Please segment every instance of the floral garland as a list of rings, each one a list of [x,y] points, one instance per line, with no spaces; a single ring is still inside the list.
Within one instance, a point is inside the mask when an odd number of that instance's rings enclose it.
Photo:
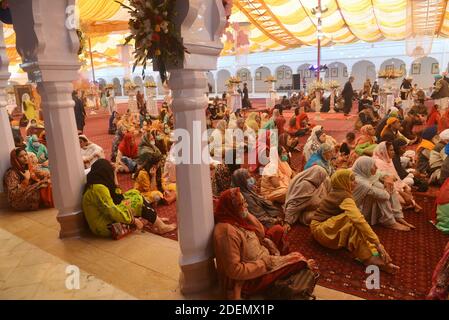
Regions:
[[[188,52],[184,46],[180,35],[173,22],[176,13],[175,8],[176,0],[129,0],[129,5],[126,5],[119,1],[122,7],[128,9],[131,17],[128,23],[131,33],[126,39],[125,45],[134,39],[134,59],[133,72],[139,63],[143,66],[142,75],[144,78],[147,64],[147,60],[151,60],[158,67],[162,82],[167,81],[167,65],[177,65],[183,62],[185,53]]]
[[[332,80],[327,83],[327,88],[332,89],[330,90],[336,89],[340,87],[340,83],[339,82],[335,80]]]
[[[156,88],[157,86],[155,82],[153,81],[149,81],[145,82],[145,87],[148,88]]]
[[[313,81],[309,87],[309,92],[311,93],[320,90],[325,90],[326,88],[325,84],[323,82],[315,80],[316,81]]]
[[[378,74],[378,78],[389,79],[395,79],[400,77],[403,76],[403,72],[402,70],[394,69],[392,70],[384,70],[379,72]]]

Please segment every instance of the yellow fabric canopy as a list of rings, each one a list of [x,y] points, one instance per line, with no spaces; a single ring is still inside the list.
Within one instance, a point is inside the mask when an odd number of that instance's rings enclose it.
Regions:
[[[320,45],[326,46],[351,43],[358,41],[374,42],[384,40],[403,40],[425,32],[434,36],[449,37],[449,15],[448,0],[417,1],[409,0],[321,0],[322,6],[326,10],[321,17],[323,37]],[[257,52],[271,50],[280,50],[305,46],[317,46],[317,19],[312,10],[317,6],[317,0],[235,0],[230,22],[250,22],[249,41],[249,52]],[[90,38],[94,55],[94,66],[99,67],[108,66],[107,63],[120,64],[117,45],[124,43],[124,39],[128,32],[128,12],[114,0],[77,0],[82,29],[86,37]],[[5,26],[4,30],[8,56],[13,64],[20,63],[20,58],[15,50],[15,35],[11,26]],[[222,55],[235,54],[235,44],[223,37],[224,47]],[[127,5],[129,0],[122,0]],[[87,44],[85,50],[89,50]]]

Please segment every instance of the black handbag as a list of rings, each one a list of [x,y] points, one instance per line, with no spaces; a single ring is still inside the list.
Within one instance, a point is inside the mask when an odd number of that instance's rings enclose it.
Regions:
[[[142,213],[141,217],[149,221],[149,222],[153,224],[156,220],[157,216],[157,214],[151,203],[149,203],[144,197],[143,200]]]
[[[313,292],[318,280],[320,275],[307,267],[299,272],[292,275],[287,278],[278,280],[275,281],[272,287],[267,294],[267,298],[271,299],[280,300],[300,299],[301,300],[315,300],[316,298]]]

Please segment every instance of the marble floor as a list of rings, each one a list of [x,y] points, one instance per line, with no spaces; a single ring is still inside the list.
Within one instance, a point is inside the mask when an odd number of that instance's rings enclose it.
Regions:
[[[215,299],[219,297],[213,292],[189,296],[185,296],[180,293],[178,282],[179,270],[178,261],[179,249],[178,242],[148,233],[137,233],[118,241],[93,237],[85,237],[78,239],[58,239],[59,225],[56,220],[56,209],[19,213],[0,209],[0,299],[99,299],[103,300],[148,299],[162,300],[167,299]],[[317,286],[315,293],[318,299],[333,300],[352,300],[360,298],[322,287]]]

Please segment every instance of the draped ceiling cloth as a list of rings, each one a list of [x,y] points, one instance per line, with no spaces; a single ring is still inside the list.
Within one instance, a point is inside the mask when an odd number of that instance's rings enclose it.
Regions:
[[[323,46],[330,46],[336,44],[346,44],[359,41],[374,42],[385,40],[404,40],[426,31],[437,37],[449,37],[449,11],[448,0],[321,0],[322,6],[328,10],[322,15]],[[233,0],[234,4],[230,22],[250,22],[250,52],[258,52],[272,50],[281,50],[306,46],[313,46],[317,44],[317,19],[311,11],[317,6],[317,0]],[[124,39],[128,32],[128,12],[113,0],[77,0],[81,29],[91,41],[95,68],[119,66],[120,61],[116,45],[124,43]],[[4,30],[8,56],[12,65],[21,63],[15,48],[15,35],[11,26],[5,26]],[[235,47],[230,43],[226,43],[226,37],[223,37],[224,47],[222,55],[235,54]],[[413,14],[407,20],[407,12]],[[89,50],[87,44],[84,50]]]

